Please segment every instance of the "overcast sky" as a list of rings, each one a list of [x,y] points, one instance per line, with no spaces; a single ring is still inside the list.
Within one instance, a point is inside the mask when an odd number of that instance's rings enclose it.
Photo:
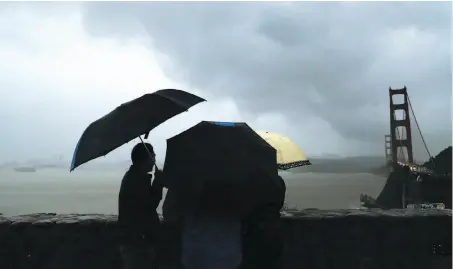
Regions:
[[[0,116],[1,123],[0,161],[21,160],[61,155],[69,159],[80,136],[87,125],[124,102],[161,88],[179,88],[205,97],[208,101],[158,127],[150,136],[160,157],[165,153],[165,140],[202,120],[247,121],[254,129],[285,133],[289,136],[310,156],[334,155],[384,155],[384,134],[389,133],[388,88],[408,87],[414,109],[431,151],[436,154],[451,143],[451,44],[451,2],[375,2],[328,3],[322,2],[276,3],[93,3],[2,3],[0,7]],[[131,143],[105,158],[111,160],[128,158]],[[419,136],[414,132],[416,155],[424,157]]]

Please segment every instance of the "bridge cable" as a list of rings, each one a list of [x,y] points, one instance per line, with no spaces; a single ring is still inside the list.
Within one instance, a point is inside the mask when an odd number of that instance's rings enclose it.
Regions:
[[[419,125],[414,111],[410,100],[409,95],[407,95],[407,99],[408,103],[416,124],[418,130],[425,148],[427,153],[428,153],[429,159],[429,161],[432,161],[435,169],[435,165],[436,167],[435,163],[433,158],[432,160],[432,156],[428,148],[427,143],[426,143],[420,127]]]

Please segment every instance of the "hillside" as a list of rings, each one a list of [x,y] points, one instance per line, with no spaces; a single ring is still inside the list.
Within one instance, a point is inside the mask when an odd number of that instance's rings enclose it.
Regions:
[[[427,167],[429,169],[442,174],[451,174],[452,172],[452,146],[449,146],[443,150],[437,155],[434,157],[432,157],[430,161],[424,163],[423,166]]]

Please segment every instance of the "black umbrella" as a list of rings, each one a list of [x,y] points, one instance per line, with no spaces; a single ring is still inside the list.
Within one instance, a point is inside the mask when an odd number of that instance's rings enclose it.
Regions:
[[[275,182],[278,170],[276,150],[262,138],[245,123],[224,123],[204,121],[177,135],[167,140],[167,149],[164,169],[168,187],[172,191],[176,193],[184,206],[190,205],[201,207],[225,207],[222,209],[237,211],[242,214],[261,202],[277,183]]]
[[[147,135],[151,130],[172,117],[186,111],[193,106],[206,100],[197,96],[181,90],[171,89],[163,89],[150,94],[146,94],[141,97],[121,105],[108,114],[89,125],[80,138],[75,149],[70,170],[71,171],[82,164],[99,157],[105,155],[124,144],[144,134]]]

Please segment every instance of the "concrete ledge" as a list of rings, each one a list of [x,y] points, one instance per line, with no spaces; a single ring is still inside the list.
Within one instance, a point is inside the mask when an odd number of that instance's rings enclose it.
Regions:
[[[308,210],[283,213],[284,263],[281,268],[327,268],[360,268],[367,269],[380,268],[384,269],[451,268],[452,218],[452,210],[386,210],[373,209],[369,210]],[[35,214],[11,217],[0,216],[0,269],[94,269],[107,268],[112,269],[121,268],[121,261],[116,243],[119,236],[116,223],[116,215],[80,215]]]

